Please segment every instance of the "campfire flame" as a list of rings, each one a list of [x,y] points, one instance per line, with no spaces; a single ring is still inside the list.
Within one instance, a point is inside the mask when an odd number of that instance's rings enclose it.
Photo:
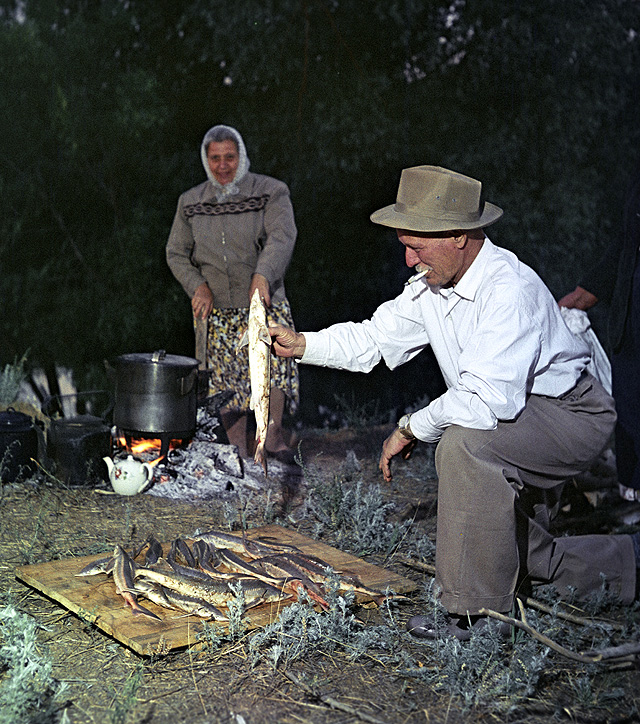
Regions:
[[[148,460],[149,465],[154,466],[164,459],[166,455],[159,455],[162,447],[162,440],[158,438],[132,438],[128,441],[125,435],[120,434],[117,439],[117,444],[120,448],[133,455],[141,455],[146,458],[155,451],[158,455],[155,459]],[[183,440],[171,440],[169,446],[169,450],[175,449],[182,444]]]
[[[135,454],[139,454],[145,452],[153,450],[160,450],[161,446],[161,440],[157,439],[140,439],[131,441],[130,451]]]

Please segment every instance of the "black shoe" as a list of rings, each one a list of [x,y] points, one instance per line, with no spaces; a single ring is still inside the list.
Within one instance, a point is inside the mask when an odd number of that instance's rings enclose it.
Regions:
[[[489,627],[494,627],[500,636],[507,638],[511,632],[511,625],[485,616],[449,616],[441,617],[437,620],[433,615],[415,615],[409,619],[406,625],[406,630],[412,635],[418,638],[434,639],[446,636],[453,636],[459,640],[464,641],[471,639],[472,632],[477,633]]]
[[[434,615],[415,615],[408,620],[406,626],[406,630],[415,637],[426,639],[435,639],[448,634],[448,629],[449,621],[448,617],[440,616],[436,619]]]

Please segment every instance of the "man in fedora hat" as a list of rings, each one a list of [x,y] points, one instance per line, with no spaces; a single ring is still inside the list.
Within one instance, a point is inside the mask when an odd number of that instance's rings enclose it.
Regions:
[[[512,253],[493,244],[483,230],[502,216],[503,210],[483,200],[481,182],[441,167],[419,166],[402,171],[396,203],[374,212],[372,222],[396,229],[408,265],[417,271],[398,297],[381,305],[369,321],[337,324],[319,332],[298,333],[277,325],[270,329],[277,355],[299,358],[304,363],[368,372],[382,359],[392,370],[431,344],[448,390],[423,408],[401,418],[395,431],[384,441],[379,466],[386,481],[391,480],[390,462],[397,454],[407,458],[417,439],[437,444],[435,459],[439,483],[436,552],[436,583],[449,617],[445,631],[464,640],[488,621],[479,614],[485,608],[509,613],[516,591],[528,588],[532,582],[552,582],[561,594],[570,590],[582,595],[601,589],[603,575],[609,587],[626,603],[635,597],[636,563],[633,537],[594,535],[554,538],[548,532],[550,519],[558,508],[563,482],[587,468],[607,444],[616,420],[612,398],[585,369],[590,358],[586,346],[566,327],[554,298],[539,277]],[[406,625],[413,635],[430,638],[438,634],[433,618],[415,615]]]

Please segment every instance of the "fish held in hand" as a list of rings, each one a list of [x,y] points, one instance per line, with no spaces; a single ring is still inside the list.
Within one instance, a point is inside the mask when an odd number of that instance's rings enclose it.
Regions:
[[[266,475],[267,468],[265,444],[269,419],[269,402],[271,382],[271,338],[268,331],[265,306],[257,288],[253,294],[250,305],[248,328],[238,346],[238,350],[248,344],[250,382],[251,392],[250,409],[254,411],[256,423],[256,447],[253,461],[261,465]]]

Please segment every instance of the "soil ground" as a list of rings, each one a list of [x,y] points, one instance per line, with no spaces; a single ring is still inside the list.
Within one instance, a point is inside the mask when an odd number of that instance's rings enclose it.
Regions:
[[[92,488],[66,488],[48,476],[39,476],[28,482],[4,484],[1,497],[0,576],[3,604],[10,602],[37,621],[39,649],[53,660],[52,676],[68,685],[57,720],[77,724],[128,722],[286,724],[366,721],[396,723],[499,721],[536,723],[554,720],[573,722],[638,722],[640,680],[635,659],[613,667],[605,663],[586,666],[551,652],[534,690],[510,709],[497,711],[490,701],[470,706],[459,696],[405,675],[406,661],[431,670],[443,664],[437,648],[414,639],[403,631],[406,619],[424,609],[424,586],[430,575],[404,564],[415,553],[401,544],[390,556],[365,556],[368,561],[389,568],[421,584],[415,594],[395,608],[395,620],[383,619],[377,609],[353,609],[365,626],[396,625],[394,658],[372,649],[355,659],[342,647],[316,645],[303,660],[286,661],[275,667],[266,656],[253,667],[247,650],[252,633],[205,650],[183,649],[141,658],[87,622],[14,579],[17,566],[108,551],[116,543],[141,542],[150,532],[165,542],[196,528],[204,530],[229,525],[218,502],[182,503],[145,494],[127,498],[102,494]],[[370,430],[302,433],[299,449],[304,463],[324,476],[344,477],[345,461],[352,450],[359,464],[362,484],[379,484],[385,500],[395,503],[389,518],[397,522],[411,521],[412,539],[418,535],[434,540],[437,481],[427,475],[432,451],[426,446],[417,449],[412,460],[395,464],[393,482],[385,484],[377,469],[378,450],[389,429],[374,428]],[[558,523],[558,533],[635,531],[635,506],[623,504],[611,489],[594,509],[580,492],[573,490]],[[313,516],[308,507],[306,479],[301,475],[299,487],[284,490],[278,523],[315,536]],[[248,526],[264,525],[264,505],[245,506],[244,515]],[[124,701],[127,684],[141,671],[140,685]],[[331,530],[321,538],[330,545],[336,544]],[[626,613],[611,609],[611,615],[624,618]],[[639,633],[633,624],[626,632]]]

